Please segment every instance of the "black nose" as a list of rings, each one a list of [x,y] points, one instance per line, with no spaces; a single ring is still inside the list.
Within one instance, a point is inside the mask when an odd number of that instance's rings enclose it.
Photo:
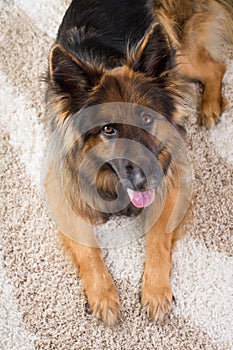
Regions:
[[[134,188],[135,189],[139,191],[145,191],[147,187],[147,181],[146,177],[143,172],[140,168],[137,168],[136,170],[135,168],[131,176],[131,181]]]
[[[140,163],[144,166],[141,167],[134,162],[124,159],[119,158],[112,160],[110,164],[116,173],[118,177],[124,184],[124,186],[134,191],[139,191],[143,192],[151,189],[155,189],[159,186],[163,173],[159,164],[157,161],[150,162],[141,160],[141,162],[138,161],[139,165]]]
[[[135,190],[141,191],[145,191],[153,188],[154,190],[158,186],[161,179],[161,175],[160,172],[157,172],[150,176],[146,177],[144,173],[141,169],[137,167],[137,168],[133,170],[133,172],[131,176],[131,181],[133,186]]]

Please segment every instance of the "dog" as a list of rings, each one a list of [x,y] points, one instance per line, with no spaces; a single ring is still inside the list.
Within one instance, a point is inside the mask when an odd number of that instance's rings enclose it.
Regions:
[[[188,174],[188,162],[183,162],[184,152],[179,153],[179,136],[185,136],[184,117],[188,98],[187,93],[190,82],[199,82],[203,88],[198,124],[208,129],[219,122],[226,103],[221,94],[221,86],[226,67],[222,57],[222,43],[233,41],[233,6],[231,0],[96,0],[72,0],[59,29],[56,41],[50,51],[46,98],[46,115],[52,137],[44,183],[45,191],[52,214],[56,218],[65,246],[72,254],[79,271],[87,298],[94,315],[110,326],[118,321],[121,309],[119,296],[113,281],[104,263],[100,248],[94,237],[92,227],[108,221],[112,214],[130,216],[144,215],[146,239],[146,257],[141,298],[142,307],[153,320],[162,319],[171,308],[173,299],[170,283],[172,247],[179,237],[184,217],[183,200],[176,202],[183,187],[179,178],[179,173]],[[156,198],[165,179],[166,189],[161,209],[157,214]],[[167,229],[175,206],[179,218]],[[148,155],[141,149],[135,153],[134,142],[147,149]],[[124,206],[114,205],[119,197],[123,198]]]

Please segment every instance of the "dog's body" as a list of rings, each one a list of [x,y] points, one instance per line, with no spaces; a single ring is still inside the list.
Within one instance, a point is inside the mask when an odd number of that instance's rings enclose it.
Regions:
[[[147,252],[142,293],[142,304],[152,318],[160,318],[169,310],[172,300],[172,294],[169,282],[171,270],[171,255],[172,247],[177,237],[178,228],[174,227],[171,233],[166,233],[166,229],[178,196],[179,188],[178,170],[171,156],[172,151],[160,145],[155,129],[153,116],[147,113],[138,112],[137,105],[148,108],[163,116],[179,133],[183,133],[183,108],[182,99],[185,94],[187,80],[202,82],[203,92],[200,114],[198,118],[199,125],[210,127],[219,121],[225,102],[221,95],[221,87],[225,66],[221,59],[221,45],[223,41],[233,41],[233,7],[230,0],[165,0],[161,1],[103,0],[73,0],[59,29],[56,43],[52,49],[50,57],[47,99],[47,113],[52,131],[56,133],[58,140],[54,147],[58,162],[62,161],[63,165],[51,170],[46,179],[46,189],[48,197],[55,191],[54,178],[61,176],[64,194],[77,217],[93,225],[106,222],[112,214],[107,210],[98,210],[87,204],[81,195],[80,185],[76,175],[86,154],[94,148],[111,139],[127,139],[136,141],[148,148],[160,165],[154,167],[154,173],[148,179],[137,164],[126,159],[114,159],[103,164],[96,175],[96,186],[101,196],[107,203],[117,198],[117,183],[123,179],[127,181],[127,187],[132,196],[131,201],[128,206],[116,212],[125,215],[139,214],[144,206],[153,207],[155,189],[159,186],[162,177],[166,178],[168,186],[164,206],[157,221],[146,232]],[[64,241],[74,255],[90,305],[96,316],[100,318],[107,324],[112,324],[118,319],[120,307],[118,294],[111,278],[104,264],[99,248],[85,246],[66,237]],[[124,123],[120,108],[113,113],[110,103],[132,103],[132,113],[138,121]],[[97,105],[102,117],[98,120],[85,118],[80,124],[78,114],[83,110]],[[83,185],[87,195],[92,189],[92,184],[85,180]],[[55,208],[60,211],[60,217],[62,213],[62,203]],[[99,151],[96,156],[102,159]]]

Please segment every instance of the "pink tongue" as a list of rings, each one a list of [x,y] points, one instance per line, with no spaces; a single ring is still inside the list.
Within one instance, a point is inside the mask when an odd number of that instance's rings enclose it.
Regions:
[[[155,191],[154,189],[143,192],[135,191],[133,191],[129,189],[127,189],[127,191],[131,201],[135,207],[140,208],[146,207],[150,205],[153,201],[155,196]]]

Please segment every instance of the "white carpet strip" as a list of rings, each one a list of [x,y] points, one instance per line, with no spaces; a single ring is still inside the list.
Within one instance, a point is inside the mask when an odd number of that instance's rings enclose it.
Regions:
[[[6,272],[3,266],[3,258],[0,251],[0,350],[34,350],[33,341],[36,340],[36,336],[30,333],[24,329],[23,324],[23,317],[22,313],[18,309],[17,300],[14,294],[14,287],[10,283],[7,277]]]
[[[67,6],[64,6],[65,2],[61,0],[49,0],[51,1],[43,0],[38,1],[34,0],[15,0],[14,2],[27,16],[31,18],[38,28],[52,38],[55,38],[59,25],[61,22],[64,15],[65,11],[68,6],[69,1],[67,1]]]

